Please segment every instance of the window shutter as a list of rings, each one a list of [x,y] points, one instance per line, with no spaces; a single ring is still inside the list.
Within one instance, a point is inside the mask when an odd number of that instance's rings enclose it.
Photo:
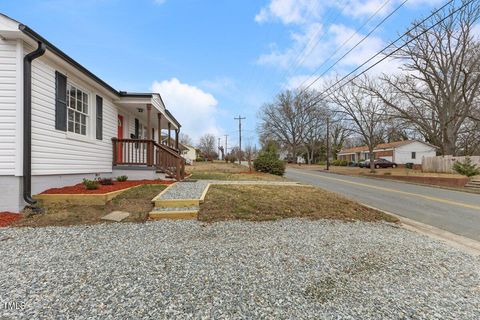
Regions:
[[[135,138],[138,139],[139,139],[140,133],[140,126],[139,121],[136,117],[135,119]]]
[[[96,139],[101,140],[103,139],[103,98],[97,95],[96,98]]]
[[[56,88],[55,93],[56,91],[55,114],[55,127],[57,130],[66,131],[67,127],[67,77],[57,71],[55,72],[56,80]]]

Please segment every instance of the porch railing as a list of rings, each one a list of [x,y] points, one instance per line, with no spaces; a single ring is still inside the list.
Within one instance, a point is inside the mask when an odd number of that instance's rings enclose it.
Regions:
[[[178,180],[182,180],[185,175],[185,161],[180,155],[178,151],[164,145],[159,144],[152,140],[136,139],[122,139],[112,138],[112,147],[113,158],[112,162],[113,166],[124,165],[134,165],[152,167],[169,175],[174,177]]]

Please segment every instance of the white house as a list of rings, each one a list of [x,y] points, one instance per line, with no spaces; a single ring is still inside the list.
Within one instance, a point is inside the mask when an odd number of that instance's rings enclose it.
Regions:
[[[422,157],[429,157],[436,156],[437,147],[424,142],[413,140],[405,140],[403,141],[399,141],[380,144],[375,147],[374,150],[375,159],[381,158],[400,164],[412,163],[415,164],[422,164]],[[358,147],[350,148],[342,150],[338,153],[338,159],[356,163],[364,160],[369,159],[369,152],[367,146],[362,146]]]
[[[183,144],[181,144],[181,154],[184,159],[185,159],[187,164],[193,164],[194,162],[197,158],[197,151],[195,147],[189,145]]]
[[[182,178],[184,162],[178,151],[178,145],[172,144],[171,131],[178,138],[180,124],[166,108],[160,95],[155,93],[131,93],[116,90],[27,26],[0,14],[0,211],[18,211],[26,204],[36,204],[31,196],[49,188],[78,183],[84,178],[93,178],[99,175],[108,177],[126,174],[132,179],[160,177],[157,172],[162,172]],[[162,143],[162,131],[168,131],[168,140]]]

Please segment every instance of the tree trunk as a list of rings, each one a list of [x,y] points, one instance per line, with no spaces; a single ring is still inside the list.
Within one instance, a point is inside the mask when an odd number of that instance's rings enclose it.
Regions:
[[[370,161],[370,172],[375,172],[375,162],[374,164],[375,156],[373,150],[374,149],[370,149],[369,151]]]

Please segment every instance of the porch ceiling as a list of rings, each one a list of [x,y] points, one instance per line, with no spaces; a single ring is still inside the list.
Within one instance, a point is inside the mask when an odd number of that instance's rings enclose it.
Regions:
[[[140,98],[136,97],[137,98],[122,98],[114,103],[119,106],[128,111],[134,115],[141,121],[146,124],[147,120],[147,105],[152,105],[151,116],[151,121],[152,127],[157,128],[158,120],[158,114],[161,114],[161,129],[168,129],[168,123],[171,123],[171,129],[178,129],[177,122],[170,118],[166,109],[162,110],[155,105],[151,97]]]

